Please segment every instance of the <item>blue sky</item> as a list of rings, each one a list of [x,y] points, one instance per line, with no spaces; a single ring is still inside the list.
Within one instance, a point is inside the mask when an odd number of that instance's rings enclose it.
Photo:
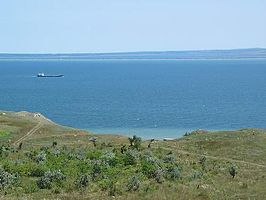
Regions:
[[[243,48],[266,47],[266,0],[186,0],[182,1],[176,0],[9,0],[0,2],[0,53],[21,53],[94,52],[151,51],[206,49],[222,49]]]

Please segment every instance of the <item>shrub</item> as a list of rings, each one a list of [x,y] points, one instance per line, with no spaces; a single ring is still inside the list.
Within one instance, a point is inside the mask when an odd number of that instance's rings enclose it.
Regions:
[[[144,162],[142,163],[142,167],[141,169],[143,174],[147,176],[149,178],[154,178],[155,176],[155,171],[156,171],[158,167],[153,163],[149,162]]]
[[[151,151],[149,151],[145,152],[145,153],[142,158],[142,159],[144,162],[155,163],[159,163],[159,160],[155,157],[153,155]]]
[[[99,182],[99,187],[102,188],[100,189],[104,191],[111,187],[112,183],[113,184],[111,180],[108,178],[106,178],[104,179]]]
[[[99,159],[101,157],[102,153],[101,151],[91,151],[87,152],[87,158],[91,160]]]
[[[25,193],[28,194],[34,193],[39,191],[39,189],[37,185],[36,186],[35,181],[30,181],[26,182],[26,183],[22,185],[22,187]]]
[[[179,168],[175,166],[176,167],[170,167],[167,171],[168,178],[172,180],[176,180],[181,178],[181,173]]]
[[[108,183],[109,193],[108,192],[109,196],[115,196],[117,194],[121,194],[121,192],[117,187],[113,181],[110,181],[109,185]]]
[[[54,156],[59,157],[61,153],[59,149],[54,149],[52,153]]]
[[[130,191],[134,191],[138,190],[140,185],[140,181],[138,176],[135,175],[131,177],[128,182],[127,186],[127,190]]]
[[[47,152],[49,149],[49,147],[47,146],[43,146],[39,149],[42,151]]]
[[[29,158],[33,160],[35,159],[36,152],[28,151],[24,153],[26,154],[25,155]]]
[[[101,160],[93,160],[92,163],[92,169],[91,176],[92,174],[92,179],[95,180],[99,174],[101,174],[103,166],[103,164]]]
[[[76,158],[79,160],[84,160],[85,159],[85,155],[84,151],[81,150],[77,152],[79,153],[76,154]]]
[[[76,155],[72,152],[67,152],[67,156],[68,160],[72,160],[76,159]]]
[[[52,146],[53,147],[57,146],[57,142],[55,141],[53,141]]]
[[[116,158],[115,154],[112,152],[107,152],[100,157],[100,158],[104,163],[109,165],[111,166],[115,166],[117,164],[118,160]]]
[[[43,167],[39,165],[38,166],[34,166],[32,167],[29,175],[33,177],[40,177],[44,175],[46,170],[45,167]]]
[[[191,177],[191,180],[199,179],[202,178],[203,174],[201,171],[195,171]]]
[[[81,175],[80,178],[79,176],[75,182],[75,186],[80,189],[83,189],[87,187],[89,183],[89,176],[85,174]]]
[[[229,172],[232,177],[233,179],[237,173],[237,170],[235,166],[232,166],[229,168]]]
[[[163,160],[164,160],[165,163],[174,163],[176,160],[173,154],[168,154],[170,155],[166,155]]]
[[[36,162],[40,163],[44,163],[46,160],[46,153],[43,151],[41,151],[35,158]]]
[[[157,182],[158,183],[162,183],[163,181],[163,177],[164,173],[162,169],[161,168],[157,168],[159,169],[156,169],[154,173],[154,177]]]
[[[124,157],[124,161],[125,165],[134,165],[136,164],[139,157],[139,155],[137,151],[133,149],[129,149],[124,155],[125,155]]]
[[[60,182],[66,179],[65,175],[62,174],[60,170],[58,170],[53,172],[49,171],[45,172],[45,173],[41,178],[37,180],[37,186],[41,189],[50,189],[52,185],[53,182]]]
[[[199,160],[199,164],[204,165],[205,161],[206,161],[206,157],[204,156],[202,156]]]
[[[50,189],[52,185],[52,181],[49,177],[45,176],[42,176],[41,178],[37,180],[37,186],[41,189]]]
[[[135,134],[132,138],[128,138],[129,142],[130,142],[130,146],[134,148],[139,150],[141,147],[141,138],[136,136]]]
[[[206,163],[206,158],[207,157],[204,156],[200,157],[199,162],[199,163],[202,167],[203,170],[205,170],[206,166],[205,167]]]
[[[7,188],[11,186],[17,181],[18,177],[18,175],[16,174],[14,175],[7,172],[0,166],[0,190]]]
[[[142,173],[148,177],[149,178],[155,178],[156,176],[155,174],[156,170],[160,169],[160,160],[153,156],[151,152],[146,152],[142,158],[142,163],[141,163],[142,165],[141,170],[142,168]]]

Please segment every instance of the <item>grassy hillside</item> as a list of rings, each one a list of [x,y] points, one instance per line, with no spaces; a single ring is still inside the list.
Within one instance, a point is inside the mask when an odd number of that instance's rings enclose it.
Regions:
[[[23,112],[16,113],[10,112],[0,112],[0,199],[15,199],[19,198],[30,199],[137,199],[265,199],[266,195],[265,187],[266,183],[266,130],[244,129],[238,131],[214,132],[196,131],[180,139],[169,141],[142,141],[137,137],[129,139],[125,137],[112,135],[94,135],[84,131],[61,126],[54,123],[39,114]]]

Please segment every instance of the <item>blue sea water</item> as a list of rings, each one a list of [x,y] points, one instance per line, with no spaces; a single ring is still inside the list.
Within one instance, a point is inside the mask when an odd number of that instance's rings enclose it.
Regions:
[[[19,111],[24,110],[41,113],[58,123],[69,126],[90,130],[96,133],[116,133],[126,135],[136,134],[145,138],[151,138],[178,137],[189,131],[196,129],[221,130],[227,130],[251,127],[266,128],[266,60],[89,60],[74,60],[50,61],[46,60],[36,61],[26,61],[10,60],[8,61],[0,61],[0,110],[6,110]],[[64,78],[37,78],[36,74],[40,72],[51,74],[65,74]]]

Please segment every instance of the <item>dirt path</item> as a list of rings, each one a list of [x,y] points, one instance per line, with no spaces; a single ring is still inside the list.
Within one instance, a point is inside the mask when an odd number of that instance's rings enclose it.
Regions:
[[[24,140],[28,137],[35,133],[36,131],[40,129],[43,125],[42,121],[39,121],[41,122],[37,122],[39,123],[35,126],[23,136],[17,140],[12,144],[15,146],[17,146]]]
[[[163,148],[166,149],[170,151],[172,151],[174,148],[177,152],[177,153],[189,155],[198,156],[203,156],[210,159],[217,160],[222,160],[232,162],[238,163],[245,164],[258,167],[265,168],[266,168],[266,165],[259,164],[251,162],[249,162],[241,160],[237,160],[229,158],[223,157],[219,157],[213,156],[202,154],[193,153],[186,151],[178,149],[175,149],[175,147],[172,147],[172,149],[168,148]]]

